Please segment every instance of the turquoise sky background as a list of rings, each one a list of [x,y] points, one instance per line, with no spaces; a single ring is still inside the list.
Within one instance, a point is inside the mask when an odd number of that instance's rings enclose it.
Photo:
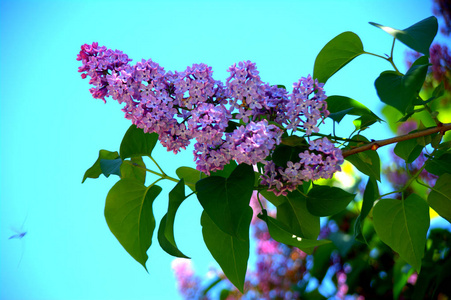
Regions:
[[[203,62],[213,67],[215,78],[225,81],[230,64],[244,60],[256,62],[262,79],[273,84],[283,84],[288,87],[299,78],[312,73],[315,57],[328,41],[344,31],[353,31],[361,37],[366,50],[380,54],[389,53],[392,41],[391,37],[381,30],[369,25],[370,21],[402,29],[432,15],[432,2],[416,0],[393,1],[124,1],[1,1],[0,6],[1,39],[0,44],[0,242],[1,268],[0,299],[179,299],[170,265],[173,258],[160,249],[155,234],[147,265],[149,274],[128,255],[109,230],[103,215],[106,194],[118,177],[89,179],[82,185],[83,174],[96,159],[100,149],[118,150],[121,139],[130,124],[123,116],[120,105],[110,99],[107,104],[90,96],[88,80],[82,80],[77,70],[80,64],[75,58],[82,44],[97,41],[101,45],[124,51],[135,63],[142,58],[151,58],[167,70],[183,70],[190,64]],[[361,56],[329,80],[325,88],[328,95],[346,95],[363,103],[380,115],[380,104],[372,83],[380,72],[390,68],[388,63],[371,56]],[[199,222],[201,209],[194,197],[180,207],[176,221],[175,235],[179,248],[192,258],[196,270],[204,275],[212,264],[212,258],[203,244]],[[190,150],[176,156],[157,146],[155,157],[166,172],[173,176],[176,168],[182,165],[194,166]],[[173,186],[172,181],[161,184],[164,190],[153,206],[158,223],[167,208],[167,194]],[[389,133],[380,126],[366,134],[369,139],[387,138]],[[404,71],[403,56],[406,47],[397,43],[394,59]],[[28,234],[22,239],[8,239],[14,226]],[[336,132],[345,134],[348,130],[339,128]]]

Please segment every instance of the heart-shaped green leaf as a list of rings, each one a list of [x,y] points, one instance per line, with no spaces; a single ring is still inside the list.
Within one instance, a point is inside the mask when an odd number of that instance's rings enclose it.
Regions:
[[[421,262],[424,252],[426,241],[426,237],[430,222],[429,217],[429,206],[422,198],[415,194],[412,194],[404,200],[388,199],[382,199],[373,207],[373,215],[374,227],[380,239],[398,253],[402,258],[419,272],[421,268]]]
[[[372,22],[370,24],[379,28],[383,30],[412,49],[425,55],[429,57],[429,49],[437,33],[438,29],[438,22],[435,16],[431,16],[403,30],[399,30]]]
[[[368,150],[366,151],[357,153],[346,157],[346,160],[350,162],[361,172],[379,181],[381,180],[380,173],[381,169],[380,158],[377,152],[372,150]],[[365,143],[369,143],[368,139],[363,136],[357,135],[352,138],[355,140],[361,141]],[[351,147],[355,147],[360,144],[356,142],[352,142],[348,145]]]
[[[267,214],[266,210],[263,210],[261,214],[258,215],[259,218],[265,221],[268,227],[268,230],[271,236],[275,241],[288,245],[293,246],[305,251],[305,250],[309,251],[311,248],[325,244],[330,243],[330,241],[326,240],[321,240],[309,239],[298,236],[294,233],[280,221],[269,216]]]
[[[226,233],[218,227],[205,211],[203,212],[201,217],[202,233],[206,245],[213,257],[218,263],[229,280],[243,293],[245,277],[249,255],[249,228],[253,213],[251,207],[247,206],[244,210],[244,216],[237,225],[238,225],[237,229],[239,238]]]
[[[153,202],[162,190],[161,187],[154,185],[147,188],[140,182],[136,180],[126,178],[120,180],[112,187],[107,196],[105,207],[105,219],[111,231],[128,253],[146,269],[147,251],[151,245],[153,232],[155,228],[155,220],[152,207]]]
[[[317,239],[320,232],[320,218],[311,214],[307,208],[307,199],[297,190],[287,193],[287,196],[278,196],[286,199],[281,205],[277,206],[277,219],[281,222],[294,234],[299,237],[313,240]]]
[[[313,78],[317,78],[319,83],[325,83],[334,74],[355,58],[364,53],[363,45],[358,35],[352,32],[344,32],[334,38],[325,45],[316,58],[314,66]]]
[[[374,122],[379,121],[383,121],[369,109],[364,105],[357,101],[351,98],[343,96],[331,95],[333,96],[328,96],[326,100],[327,104],[327,108],[330,113],[329,117],[338,123],[340,122],[345,115],[365,116],[369,119],[374,120]]]
[[[254,172],[252,166],[245,164],[241,164],[235,168],[228,178],[217,176],[211,176],[198,181],[196,185],[197,196],[200,203],[213,222],[222,230],[226,233],[236,237],[239,234],[238,227],[244,217],[251,198],[254,184]]]
[[[344,210],[350,202],[354,199],[355,195],[347,192],[339,188],[335,187],[326,186],[314,185],[307,195],[307,208],[309,212],[313,215],[320,217],[330,216],[338,213]]]
[[[130,157],[146,156],[150,157],[153,150],[155,146],[158,141],[158,134],[154,133],[144,133],[143,129],[139,128],[138,129],[135,125],[131,125],[125,134],[121,143],[120,148],[120,155],[123,160]]]
[[[394,107],[404,115],[409,110],[413,109],[414,102],[418,95],[424,82],[429,64],[426,57],[422,56],[410,68],[405,75],[399,73],[394,71],[386,71],[382,72],[375,82],[375,86],[379,97],[382,102]]]

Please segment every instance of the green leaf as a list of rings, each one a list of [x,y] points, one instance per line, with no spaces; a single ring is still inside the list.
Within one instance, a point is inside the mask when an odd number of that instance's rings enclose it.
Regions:
[[[443,173],[437,180],[435,185],[431,191],[428,197],[427,201],[430,206],[441,216],[447,220],[451,223],[451,173]]]
[[[421,262],[423,255],[426,242],[426,237],[429,226],[429,206],[422,198],[415,194],[411,194],[406,200],[386,199],[382,199],[373,207],[373,219],[376,232],[381,240],[399,254],[402,258],[419,272],[421,268]]]
[[[276,147],[272,155],[272,161],[278,166],[286,168],[287,167],[287,163],[288,161],[292,161],[293,163],[298,162],[300,161],[299,154],[299,153],[304,152],[307,148],[308,150],[308,146],[290,146],[282,144]]]
[[[282,204],[277,207],[277,219],[290,229],[291,232],[300,237],[315,240],[318,238],[320,231],[320,218],[311,214],[307,208],[307,199],[297,190],[287,193],[287,196],[279,196],[287,199]]]
[[[127,160],[123,161],[121,166],[120,169],[121,177],[124,178],[130,178],[135,179],[144,184],[145,183],[146,175],[146,169],[145,171],[146,166],[142,158],[143,157],[132,157],[131,160]]]
[[[202,233],[206,245],[213,257],[218,263],[229,280],[243,293],[245,277],[249,255],[249,228],[253,213],[251,208],[249,206],[243,210],[245,211],[243,217],[237,225],[238,234],[241,238],[227,234],[217,226],[213,220],[208,215],[205,210],[201,217]]]
[[[380,158],[377,152],[372,150],[368,150],[366,151],[357,153],[346,157],[345,159],[351,163],[361,172],[379,181],[381,180],[380,173],[381,168],[380,165]],[[353,137],[353,139],[361,141],[365,143],[369,143],[368,139],[362,136],[358,135]],[[359,143],[353,142],[348,145],[351,147],[357,147]]]
[[[355,195],[347,192],[339,188],[335,187],[326,186],[314,185],[307,195],[307,208],[309,212],[313,215],[321,217],[330,216],[338,213],[345,209],[350,202],[354,199]]]
[[[245,164],[241,164],[226,178],[219,176],[211,176],[198,181],[196,185],[197,196],[200,203],[208,215],[217,226],[226,233],[236,237],[239,232],[239,225],[244,217],[252,195],[254,183],[254,172],[252,166]]]
[[[394,107],[404,115],[408,110],[412,110],[415,99],[418,97],[418,94],[421,89],[424,82],[429,64],[426,57],[423,56],[418,59],[422,64],[419,63],[412,65],[405,75],[399,73],[394,71],[386,71],[382,72],[375,82],[375,86],[379,97],[382,102]]]
[[[263,210],[261,214],[258,215],[259,218],[265,221],[268,227],[268,230],[271,236],[275,241],[288,245],[299,248],[301,250],[308,250],[314,247],[329,243],[331,241],[324,240],[307,239],[296,235],[287,227],[281,222],[267,215],[266,210]]]
[[[398,156],[406,161],[406,163],[411,163],[417,159],[421,153],[424,147],[418,144],[416,140],[412,139],[413,140],[408,140],[400,142],[397,143],[394,149],[394,153]]]
[[[445,153],[438,154],[433,158],[431,158],[426,161],[426,165],[425,167],[428,172],[436,175],[439,176],[446,173],[451,173],[451,152],[443,152]]]
[[[100,162],[100,166],[103,174],[107,177],[112,174],[116,175],[120,177],[121,177],[120,168],[122,164],[122,160],[119,156],[119,158],[113,160],[105,159],[101,159]]]
[[[140,182],[136,180],[126,178],[119,181],[112,187],[107,196],[105,207],[105,215],[106,221],[111,231],[127,252],[147,270],[145,263],[148,257],[146,253],[151,244],[153,232],[155,228],[155,220],[153,214],[152,204],[161,191],[161,187],[154,185],[147,188]]]
[[[354,238],[363,243],[366,243],[366,240],[362,233],[363,225],[365,219],[373,207],[374,202],[379,196],[379,192],[377,182],[374,178],[369,177],[367,184],[364,191],[362,206],[361,211],[359,215],[356,220],[354,227]]]
[[[100,160],[105,159],[113,160],[119,157],[119,155],[117,151],[114,152],[106,150],[101,150],[100,149],[98,158],[94,164],[86,171],[83,178],[82,183],[88,178],[97,178],[102,174],[102,170],[100,164]],[[106,176],[107,177],[110,175]]]
[[[233,171],[234,171],[237,166],[237,163],[233,160],[231,160],[227,165],[226,164],[222,170],[218,170],[214,172],[211,172],[210,176],[220,176],[226,178],[228,178]]]
[[[135,125],[131,125],[125,134],[120,146],[120,155],[123,160],[131,157],[146,156],[150,157],[153,150],[155,146],[158,141],[158,134],[154,133],[144,133],[143,129],[139,128],[138,129]]]
[[[371,22],[369,23],[372,25],[382,29],[407,46],[416,51],[422,53],[427,56],[429,56],[429,49],[437,33],[438,29],[438,23],[436,17],[431,16],[403,30],[399,30],[386,26]]]
[[[357,101],[351,98],[343,96],[331,95],[333,96],[328,96],[326,100],[327,104],[327,108],[331,114],[328,116],[338,123],[341,121],[344,116],[348,114],[357,116],[366,117],[366,122],[369,123],[372,121],[383,121],[369,109],[364,105]]]
[[[169,194],[169,200],[168,211],[162,219],[159,226],[158,235],[158,240],[162,249],[166,251],[169,254],[178,257],[189,258],[180,251],[177,246],[175,241],[174,234],[174,226],[175,216],[178,209],[181,204],[186,198],[185,196],[184,181],[185,180],[181,179]]]
[[[334,74],[355,58],[364,53],[363,45],[358,35],[349,31],[340,34],[327,43],[320,52],[316,58],[314,66],[313,78],[317,78],[319,83],[325,83]]]
[[[207,176],[199,171],[190,167],[188,167],[182,166],[184,167],[179,167],[176,171],[177,176],[181,179],[183,178],[186,185],[193,191],[195,191],[195,186],[198,181],[203,178],[206,178]]]
[[[284,196],[277,196],[271,191],[264,190],[260,191],[260,193],[263,197],[277,207],[287,201],[287,198]]]
[[[298,146],[304,147],[309,145],[308,144],[305,140],[306,139],[295,135],[291,135],[293,136],[284,137],[282,138],[281,143],[281,144],[293,147]]]

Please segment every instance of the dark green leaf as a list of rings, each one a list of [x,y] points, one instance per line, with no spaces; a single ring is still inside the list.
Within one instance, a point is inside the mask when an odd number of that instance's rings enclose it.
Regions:
[[[204,210],[201,217],[202,233],[206,245],[213,257],[218,263],[229,280],[243,293],[245,277],[249,255],[249,228],[253,213],[251,208],[248,206],[244,210],[243,218],[239,221],[237,229],[239,238],[228,234],[221,230]]]
[[[328,271],[330,266],[330,262],[331,256],[333,251],[337,249],[335,245],[331,243],[324,246],[320,247],[317,248],[314,255],[313,256],[313,265],[311,271],[310,269],[310,274],[316,278],[321,282],[324,278]]]
[[[375,82],[377,93],[381,101],[396,108],[403,114],[412,109],[414,101],[418,96],[418,94],[421,89],[425,79],[428,67],[427,58],[423,56],[416,60],[425,63],[423,64],[417,64],[412,66],[404,76],[399,73],[394,71],[386,71],[382,72]]]
[[[287,198],[284,196],[277,196],[271,191],[262,190],[260,193],[261,195],[275,206],[277,207],[287,201]]]
[[[236,237],[239,233],[238,226],[242,221],[244,217],[252,195],[254,183],[254,172],[252,166],[245,164],[241,164],[226,178],[219,176],[211,176],[201,180],[196,183],[197,196],[200,203],[208,215],[217,226],[226,233]]]
[[[436,17],[431,16],[403,30],[399,30],[389,27],[381,25],[376,23],[370,22],[371,25],[378,27],[385,31],[404,44],[412,49],[425,55],[429,57],[429,50],[430,46],[436,35],[438,30],[438,23]]]
[[[113,160],[119,157],[119,155],[117,151],[114,152],[106,150],[101,150],[100,149],[98,158],[94,164],[86,171],[83,178],[82,183],[88,178],[97,178],[102,174],[102,170],[100,164],[100,160],[105,159]]]
[[[175,216],[178,209],[181,204],[185,199],[184,179],[181,179],[169,194],[169,198],[168,211],[162,219],[159,226],[158,235],[158,240],[162,249],[166,251],[169,254],[178,257],[189,258],[180,251],[177,246],[175,241],[174,234],[174,226]]]
[[[418,158],[418,157],[421,153],[424,147],[418,144],[417,139],[412,139],[410,140],[402,141],[397,143],[394,149],[394,153],[398,156],[406,161],[406,163],[411,163]]]
[[[326,186],[314,185],[307,195],[307,208],[309,212],[313,215],[321,217],[330,216],[338,213],[345,209],[350,202],[354,199],[355,195],[347,192],[339,188],[335,187]]]
[[[369,109],[364,105],[357,101],[348,97],[342,96],[332,95],[334,96],[328,96],[326,100],[327,104],[327,108],[331,114],[328,116],[338,123],[341,121],[344,116],[348,114],[357,116],[366,117],[365,122],[370,124],[370,121],[383,121]]]
[[[139,128],[138,129],[135,125],[131,125],[125,134],[120,146],[120,155],[123,160],[127,158],[133,157],[144,156],[151,156],[152,151],[158,141],[158,134],[154,133],[144,133],[143,129]]]
[[[299,154],[299,153],[304,152],[307,148],[308,150],[308,146],[291,146],[285,145],[281,144],[283,145],[278,145],[275,149],[272,155],[272,159],[274,163],[278,166],[286,168],[287,167],[287,163],[288,161],[292,161],[293,163],[298,162],[300,161]]]
[[[148,257],[146,253],[151,244],[153,232],[155,228],[155,220],[153,214],[152,204],[161,191],[161,187],[154,185],[147,188],[140,182],[136,180],[126,178],[119,181],[112,187],[107,196],[105,207],[105,215],[106,221],[111,231],[127,252],[147,270],[145,264]]]
[[[426,167],[425,167],[427,171],[438,176],[440,176],[443,174],[447,173],[451,173],[451,152],[446,152],[439,155],[438,153],[434,158],[432,158],[428,159],[426,163]]]
[[[259,218],[265,221],[268,227],[268,230],[271,236],[275,241],[298,248],[302,250],[308,250],[311,248],[325,244],[330,243],[330,241],[326,240],[307,239],[296,235],[287,227],[281,222],[267,215],[266,210],[263,210],[261,214],[258,215]]]
[[[366,151],[357,153],[346,157],[346,160],[350,162],[361,172],[379,181],[381,180],[380,175],[380,171],[381,169],[380,164],[380,160],[379,156],[377,152],[372,150],[368,150]],[[364,143],[369,143],[368,139],[362,136],[358,135],[353,137],[354,140],[358,140]],[[351,147],[355,147],[360,146],[356,142],[352,142],[348,145]]]
[[[320,232],[320,218],[311,214],[307,208],[307,199],[297,190],[287,193],[287,196],[280,196],[286,198],[283,204],[279,205],[277,208],[277,219],[287,226],[294,234],[300,237],[315,240],[317,239]]]
[[[334,38],[325,45],[316,58],[314,66],[313,78],[317,78],[319,83],[325,83],[334,74],[359,55],[364,53],[363,45],[358,35],[352,32],[344,32]]]
[[[121,176],[120,168],[122,164],[122,160],[119,156],[119,158],[113,160],[105,159],[101,159],[100,162],[100,166],[103,174],[107,177],[112,174],[122,177]]]
[[[206,178],[206,175],[197,170],[190,167],[179,167],[176,171],[177,176],[181,179],[183,178],[186,185],[193,191],[195,191],[195,186],[197,182],[198,181],[203,178]]]
[[[144,184],[145,183],[146,175],[146,169],[145,171],[146,166],[142,158],[143,157],[132,157],[131,160],[124,160],[120,168],[121,176],[123,178],[131,178],[135,179]]]
[[[307,146],[308,148],[308,143],[304,140],[306,139],[295,135],[291,135],[293,136],[283,137],[281,143],[281,144],[293,147],[298,146],[304,147]]]
[[[210,176],[220,176],[226,178],[228,178],[233,171],[234,171],[237,166],[237,163],[233,160],[232,160],[226,165],[222,168],[224,169],[213,172],[211,172]]]
[[[437,180],[435,185],[431,191],[428,197],[427,201],[430,206],[441,216],[447,220],[451,223],[451,173],[443,173]],[[448,170],[451,171],[451,169]]]
[[[422,198],[415,194],[411,194],[406,200],[386,199],[382,199],[373,207],[373,219],[376,232],[381,240],[397,252],[402,258],[419,272],[421,268],[421,262],[423,255],[426,242],[426,237],[429,226],[429,206]]]
[[[354,238],[365,244],[366,240],[362,232],[363,226],[364,221],[367,216],[373,207],[374,202],[379,196],[379,192],[377,182],[375,179],[370,177],[365,188],[363,199],[362,206],[360,214],[357,218],[354,227]]]

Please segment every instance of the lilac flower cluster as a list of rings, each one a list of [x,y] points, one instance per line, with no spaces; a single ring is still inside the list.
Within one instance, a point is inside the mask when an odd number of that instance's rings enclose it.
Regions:
[[[309,150],[299,154],[300,161],[290,163],[288,168],[282,169],[267,159],[281,142],[283,133],[300,131],[307,137],[318,130],[318,124],[328,115],[326,99],[322,84],[310,77],[302,78],[293,85],[293,91],[290,95],[283,87],[272,86],[262,81],[254,63],[247,61],[232,65],[228,70],[230,74],[225,84],[212,78],[212,68],[204,64],[195,64],[181,72],[167,72],[157,63],[150,60],[142,60],[135,65],[130,65],[128,56],[119,51],[99,47],[96,42],[91,45],[83,45],[77,57],[83,64],[78,70],[83,73],[81,78],[91,77],[90,83],[95,87],[90,90],[94,98],[104,99],[108,96],[124,104],[125,117],[138,127],[149,133],[158,133],[160,143],[170,151],[177,153],[188,146],[192,139],[196,141],[194,145],[194,157],[198,170],[208,174],[221,169],[232,160],[252,165],[259,163],[266,163],[263,181],[277,193],[284,193],[303,181],[321,177],[329,178],[334,171],[339,170],[338,164],[342,162],[341,151],[326,139],[311,141]]]
[[[340,165],[344,160],[341,150],[336,147],[326,138],[310,141],[309,150],[299,153],[300,160],[297,162],[288,161],[286,168],[278,166],[272,161],[265,161],[264,172],[261,183],[269,186],[269,191],[273,191],[277,195],[286,195],[287,191],[291,191],[295,190],[297,186],[301,184],[305,181],[316,180],[321,178],[328,179],[337,171],[341,171]]]

